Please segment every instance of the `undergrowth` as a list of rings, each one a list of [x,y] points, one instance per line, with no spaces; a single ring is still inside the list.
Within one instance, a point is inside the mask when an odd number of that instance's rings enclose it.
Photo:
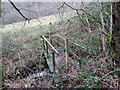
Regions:
[[[43,27],[41,26],[29,28],[24,28],[23,30],[19,30],[7,32],[3,34],[3,47],[2,52],[3,64],[6,65],[6,69],[5,73],[6,77],[5,78],[9,83],[13,82],[17,82],[20,83],[25,78],[31,74],[43,71],[47,67],[46,65],[46,61],[44,57],[44,55],[45,51],[43,50],[41,35],[47,35],[48,33],[52,33],[52,35],[58,34],[62,36],[62,37],[66,37],[67,39],[72,41],[85,48],[86,52],[90,52],[91,53],[87,54],[83,52],[82,51],[80,56],[81,68],[80,66],[76,68],[77,64],[73,65],[72,64],[68,67],[63,66],[59,67],[59,71],[58,69],[59,75],[55,74],[54,76],[42,79],[40,82],[43,82],[37,87],[56,88],[117,88],[119,79],[116,75],[120,73],[119,72],[115,72],[106,76],[107,72],[108,73],[115,68],[112,61],[111,57],[106,55],[102,52],[101,43],[101,32],[99,31],[100,23],[99,25],[100,18],[97,17],[97,20],[92,19],[90,22],[92,31],[90,33],[86,28],[80,20],[80,18],[75,18],[69,21],[64,21],[53,25],[53,27],[49,26]],[[72,50],[76,53],[76,55],[79,49],[74,46],[68,48]],[[87,26],[87,22],[85,20],[85,16],[84,12],[81,16],[81,18],[86,26]],[[99,14],[99,11],[94,11],[96,12],[94,16]],[[57,47],[56,43],[54,40],[53,44]],[[62,47],[61,52],[65,51]],[[62,41],[56,41],[62,43],[64,42]],[[48,56],[48,60],[52,57]],[[92,18],[94,17],[90,17],[88,19]]]

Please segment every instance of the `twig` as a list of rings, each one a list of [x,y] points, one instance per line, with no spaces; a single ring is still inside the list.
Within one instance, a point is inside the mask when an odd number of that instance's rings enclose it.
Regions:
[[[87,27],[89,31],[89,33],[92,32],[90,23],[88,17],[88,16],[85,12],[86,21],[88,26]],[[83,6],[85,11],[86,10],[85,7],[84,3]]]
[[[102,79],[103,79],[110,74],[116,72],[116,71],[120,71],[120,69],[116,69],[112,71],[111,71],[103,76]]]
[[[100,29],[100,30],[104,35],[109,36],[109,34],[102,29]]]
[[[97,18],[89,13],[83,9],[81,9],[75,8],[71,6],[65,2],[63,2],[63,3],[58,9],[65,7],[63,6],[65,5],[72,9],[76,11],[77,15],[80,16],[79,12],[77,11],[82,11],[89,16],[93,16],[91,17],[96,20]],[[101,25],[103,24],[99,21],[96,21]]]
[[[71,18],[67,20],[68,21],[64,24],[66,24],[71,21],[71,20],[76,18],[79,17],[80,21],[81,20],[82,24],[86,27],[86,26],[82,19],[80,19],[80,17],[78,16],[75,16]]]
[[[37,13],[34,11],[23,8],[20,8],[20,10],[28,11],[34,13],[34,14],[41,25],[41,22]]]
[[[63,4],[58,8],[57,9],[63,8],[64,6],[64,1]]]
[[[22,26],[21,30],[23,30],[23,29],[26,25],[26,21],[25,21],[23,26]]]

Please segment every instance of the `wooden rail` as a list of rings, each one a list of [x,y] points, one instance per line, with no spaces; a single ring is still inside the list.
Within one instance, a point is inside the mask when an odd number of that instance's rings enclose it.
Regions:
[[[66,63],[66,67],[68,67],[69,63],[69,55],[68,51],[69,53],[68,48],[68,39],[65,38],[57,34],[51,36],[51,41],[53,37],[57,37],[65,41],[64,42],[65,47],[64,45],[65,49],[65,54],[66,60],[65,58]],[[62,44],[61,45],[63,48]]]
[[[52,45],[45,37],[46,36],[42,36],[43,40],[44,40],[45,40],[47,45],[49,45],[56,54],[60,54],[59,53]],[[43,41],[43,42],[44,42],[45,41]],[[47,49],[48,51],[48,48]]]
[[[80,65],[81,67],[81,63],[79,55],[81,54],[76,55],[72,50],[69,50],[69,43],[73,44],[74,45],[79,49],[77,50],[82,49],[80,50],[85,50],[87,49],[74,42],[63,37],[57,34],[56,35],[52,35],[51,38],[52,41],[53,37],[57,37],[63,40],[64,40],[64,45],[59,42],[57,43],[60,44],[63,48],[64,46],[66,50],[65,51],[66,62],[66,66],[68,66],[69,62],[69,54],[71,54],[76,58]]]
[[[69,65],[69,61],[70,63],[69,59],[69,57],[70,59],[69,54],[72,54],[79,63],[80,67],[81,65],[81,61],[79,56],[80,54],[79,53],[81,52],[78,52],[78,55],[76,55],[73,51],[68,48],[70,47],[69,44],[75,45],[74,46],[79,50],[87,51],[85,50],[87,49],[74,42],[70,40],[68,40],[68,39],[63,37],[58,34],[54,34],[56,35],[53,35],[49,37],[50,41],[49,42],[45,36],[42,36],[43,40],[44,50],[46,51],[47,55],[50,54],[48,48],[49,45],[53,52],[52,55],[53,71],[54,73],[55,71],[55,65],[56,67],[55,62],[55,54],[57,54],[58,56],[59,52],[59,51],[56,50],[52,44],[54,36],[55,37],[56,37],[63,40],[64,44],[65,45],[62,44],[58,41],[57,43],[61,45],[61,46],[65,48],[65,56],[66,58],[65,59],[67,68]]]
[[[86,48],[82,46],[81,46],[78,44],[70,40],[69,41],[69,42],[80,48],[84,50],[86,50]]]

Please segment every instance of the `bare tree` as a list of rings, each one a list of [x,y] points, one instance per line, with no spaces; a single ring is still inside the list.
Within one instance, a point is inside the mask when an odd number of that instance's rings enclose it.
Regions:
[[[112,51],[110,52],[114,51],[113,52],[112,56],[113,54],[113,60],[116,62],[117,68],[120,68],[120,2],[116,2],[112,4],[113,8],[112,6],[113,10],[112,9],[113,15],[112,13],[113,20],[113,25],[112,38],[111,47],[112,45]],[[119,79],[120,78],[120,74],[118,74]],[[119,80],[119,84],[120,86],[120,82]]]

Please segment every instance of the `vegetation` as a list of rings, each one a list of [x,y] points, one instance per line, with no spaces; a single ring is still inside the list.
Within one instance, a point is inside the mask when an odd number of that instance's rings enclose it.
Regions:
[[[0,29],[3,34],[2,51],[2,63],[4,66],[4,72],[0,70],[0,72],[4,73],[4,78],[0,79],[0,81],[4,81],[4,88],[8,87],[9,88],[24,88],[22,87],[30,88],[34,87],[47,88],[49,89],[54,88],[86,88],[90,89],[94,88],[97,89],[102,88],[119,89],[120,71],[118,63],[113,63],[113,57],[109,53],[113,52],[107,49],[111,48],[112,37],[112,13],[113,15],[111,8],[113,4],[109,2],[105,3],[97,2],[92,3],[81,3],[82,8],[77,8],[76,4],[73,3],[75,8],[67,3],[63,3],[58,9],[62,9],[66,6],[70,8],[71,10],[75,11],[77,15],[71,18],[67,19],[63,16],[64,21],[57,21],[57,19],[51,22],[43,22],[42,24],[35,22],[28,24],[21,28],[20,26],[11,27],[9,26],[5,28]],[[50,54],[53,53],[50,48],[47,44],[43,43],[43,38],[40,36],[45,36],[47,39],[59,53],[59,55],[55,54],[56,64],[56,73],[51,71],[47,59],[49,60],[53,58]],[[67,67],[65,62],[66,58],[67,53],[69,57],[69,64]],[[49,56],[44,48],[45,48],[49,48]],[[64,39],[68,41],[66,46]],[[54,36],[58,34],[60,38]],[[67,51],[73,52],[73,54]],[[42,45],[45,44],[45,47]],[[52,41],[51,39],[52,36]]]

